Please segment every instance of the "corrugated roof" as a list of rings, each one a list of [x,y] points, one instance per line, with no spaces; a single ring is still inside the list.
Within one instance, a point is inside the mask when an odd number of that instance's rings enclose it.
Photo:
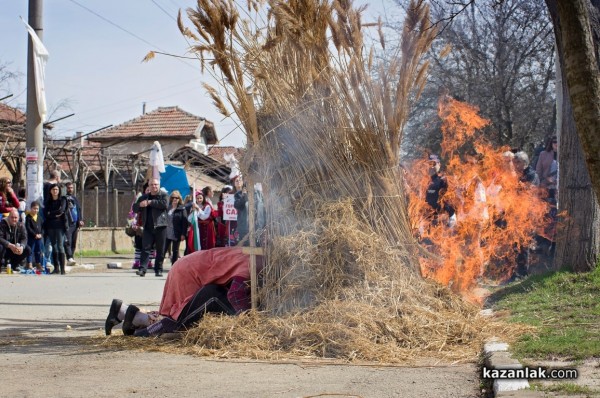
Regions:
[[[100,141],[126,138],[136,136],[136,139],[153,139],[163,137],[170,137],[195,138],[195,132],[201,122],[204,121],[203,135],[205,135],[208,144],[215,144],[217,140],[215,129],[213,123],[200,117],[187,112],[176,106],[171,107],[160,107],[153,111],[121,124],[88,137],[89,141]]]

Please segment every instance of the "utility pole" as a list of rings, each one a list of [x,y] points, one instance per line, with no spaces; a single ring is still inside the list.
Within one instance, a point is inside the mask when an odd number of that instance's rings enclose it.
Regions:
[[[27,86],[26,132],[26,161],[27,201],[28,207],[33,200],[42,200],[43,180],[43,163],[44,159],[43,144],[43,124],[38,107],[35,72],[35,59],[32,39],[28,34]],[[28,23],[35,31],[41,41],[43,38],[43,0],[29,0]]]

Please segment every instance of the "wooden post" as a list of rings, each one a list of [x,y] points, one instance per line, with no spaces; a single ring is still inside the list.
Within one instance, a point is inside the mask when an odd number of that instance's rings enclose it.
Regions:
[[[82,214],[79,216],[80,220],[84,220],[84,215],[85,193],[85,178],[83,170],[80,170],[79,174],[78,175],[79,184],[77,193],[78,193],[80,200],[80,205],[82,210]]]
[[[119,209],[118,204],[118,191],[115,187],[115,189],[113,189],[113,193],[114,211],[114,224],[113,222],[112,226],[118,226],[119,224],[119,217],[118,213]]]
[[[254,182],[250,177],[250,171],[246,180],[248,191],[248,212],[249,234],[249,245],[252,251],[252,248],[256,249],[254,214]],[[258,126],[256,114],[254,106],[253,97],[252,93],[246,93],[246,102],[250,129],[249,140],[249,146],[255,146],[258,142]],[[251,251],[250,256],[251,297],[251,308],[256,310],[258,297],[257,294],[257,281],[256,258],[256,253],[252,252]]]
[[[255,217],[254,210],[254,187],[252,182],[249,178],[246,182],[248,187],[248,212],[249,234],[249,245],[251,249],[256,248],[255,231],[255,225],[254,221]],[[257,309],[257,280],[256,257],[255,253],[251,251],[249,260],[250,264],[251,298],[251,309]]]
[[[95,193],[95,225],[97,228],[99,221],[99,189],[97,185],[94,189]]]
[[[109,159],[107,155],[106,160],[105,173],[104,177],[105,181],[105,224],[107,224],[103,226],[109,226],[110,224],[110,219],[109,212],[110,208],[109,203],[109,187],[110,173],[110,169],[111,163],[109,163]]]

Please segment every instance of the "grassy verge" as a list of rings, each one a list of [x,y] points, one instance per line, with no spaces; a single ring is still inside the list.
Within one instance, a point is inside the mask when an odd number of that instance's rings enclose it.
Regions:
[[[79,250],[75,253],[75,257],[95,257],[110,256],[120,254],[129,254],[133,255],[134,253],[134,249],[130,249],[132,250],[109,251],[91,250],[83,250],[79,251]]]
[[[512,321],[525,323],[538,327],[537,335],[527,334],[519,337],[513,348],[516,357],[525,358],[544,359],[554,357],[560,357],[570,360],[575,360],[593,357],[600,357],[600,265],[593,272],[581,274],[569,272],[558,272],[553,274],[531,277],[519,283],[504,288],[491,295],[496,308],[508,310]]]
[[[540,391],[552,393],[559,393],[567,395],[574,395],[590,397],[596,397],[600,396],[600,392],[596,390],[586,386],[581,386],[576,384],[570,383],[560,383],[549,385],[543,385],[539,383],[531,383],[531,389],[535,391]]]

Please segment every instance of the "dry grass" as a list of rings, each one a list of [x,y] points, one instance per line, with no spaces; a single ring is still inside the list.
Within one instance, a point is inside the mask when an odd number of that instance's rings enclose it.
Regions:
[[[196,9],[187,10],[199,38],[193,49],[203,61],[203,68],[222,78],[221,90],[207,89],[223,115],[228,104],[241,120],[248,137],[248,149],[240,165],[246,179],[263,183],[267,213],[267,258],[260,295],[262,311],[235,317],[206,317],[198,327],[188,332],[183,340],[167,348],[205,355],[262,359],[305,358],[335,358],[347,361],[407,362],[424,356],[458,361],[475,359],[485,338],[492,336],[509,337],[517,333],[501,322],[479,318],[477,308],[418,274],[417,247],[411,234],[401,173],[398,169],[400,144],[411,101],[423,88],[428,64],[422,60],[436,33],[429,23],[428,8],[420,1],[413,1],[406,19],[399,52],[387,64],[374,64],[372,51],[364,48],[362,14],[347,0],[270,0],[268,13],[256,12],[254,20],[243,21],[232,1],[198,0]],[[111,338],[104,344],[140,344]],[[248,15],[258,7],[258,2],[248,2]],[[183,34],[193,36],[180,19],[179,24]],[[268,23],[258,23],[262,16],[268,17]]]

